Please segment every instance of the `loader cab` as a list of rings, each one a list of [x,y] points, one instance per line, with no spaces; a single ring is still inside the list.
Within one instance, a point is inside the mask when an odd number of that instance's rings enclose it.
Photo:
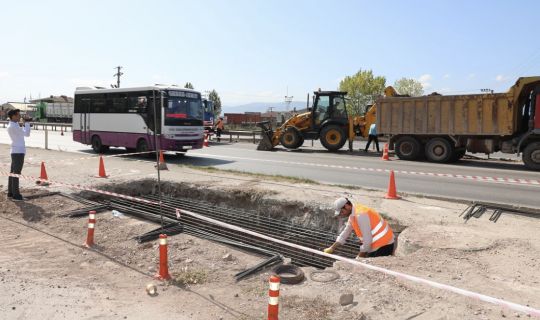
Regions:
[[[345,97],[347,93],[339,91],[315,91],[314,96],[313,105],[311,109],[312,115],[312,130],[318,130],[330,122],[340,125],[346,125],[348,118],[346,107],[346,102]]]

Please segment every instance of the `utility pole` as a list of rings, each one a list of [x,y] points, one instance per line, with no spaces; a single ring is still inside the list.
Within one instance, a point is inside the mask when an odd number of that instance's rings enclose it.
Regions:
[[[269,107],[268,109],[270,113],[270,123],[272,124],[274,123],[273,110],[276,107]]]
[[[288,87],[287,85],[285,100],[286,107],[286,111],[289,112],[290,109],[290,105],[293,99],[293,96],[288,96]]]
[[[117,77],[117,83],[116,88],[119,88],[120,86],[120,77],[125,73],[121,72],[122,66],[118,66],[114,68],[117,69],[117,73],[113,75],[113,77]]]

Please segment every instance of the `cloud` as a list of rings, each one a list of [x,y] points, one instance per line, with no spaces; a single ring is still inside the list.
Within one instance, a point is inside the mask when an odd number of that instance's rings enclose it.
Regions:
[[[0,78],[5,78],[9,77],[9,73],[4,71],[0,71]]]
[[[471,73],[467,76],[471,79],[476,77],[476,74],[474,73]]]
[[[495,79],[497,82],[502,82],[507,80],[507,78],[502,75],[497,75]]]
[[[432,80],[432,76],[429,74],[424,74],[419,77],[418,80],[422,85],[424,89],[427,89],[433,86],[431,84],[430,81]]]
[[[443,79],[447,79],[450,78],[450,74],[445,74],[443,77]]]

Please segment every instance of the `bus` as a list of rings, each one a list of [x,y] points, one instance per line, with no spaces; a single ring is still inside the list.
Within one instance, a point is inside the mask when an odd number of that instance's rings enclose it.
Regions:
[[[170,86],[155,85],[155,86],[127,88],[77,87],[74,98],[73,129],[73,140],[91,146],[96,153],[104,153],[111,147],[123,147],[130,152],[143,152],[159,150],[174,151],[182,154],[191,149],[200,149],[203,145],[203,107],[200,92],[175,86]]]
[[[204,116],[203,120],[204,130],[207,132],[213,132],[214,122],[214,109],[213,102],[207,99],[203,99],[204,112]]]

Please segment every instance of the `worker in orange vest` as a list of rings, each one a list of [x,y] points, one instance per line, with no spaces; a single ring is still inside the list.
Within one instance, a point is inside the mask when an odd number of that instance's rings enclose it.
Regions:
[[[220,142],[221,134],[224,129],[224,124],[223,117],[219,117],[219,119],[215,126],[216,130],[216,133],[217,141]]]
[[[333,253],[338,246],[344,244],[353,230],[361,241],[360,251],[356,259],[367,257],[387,256],[393,254],[394,250],[394,235],[392,230],[388,223],[380,216],[378,212],[371,208],[357,203],[354,204],[345,197],[340,197],[334,203],[335,217],[347,218],[347,224],[334,243],[331,247],[324,249],[324,253]]]

